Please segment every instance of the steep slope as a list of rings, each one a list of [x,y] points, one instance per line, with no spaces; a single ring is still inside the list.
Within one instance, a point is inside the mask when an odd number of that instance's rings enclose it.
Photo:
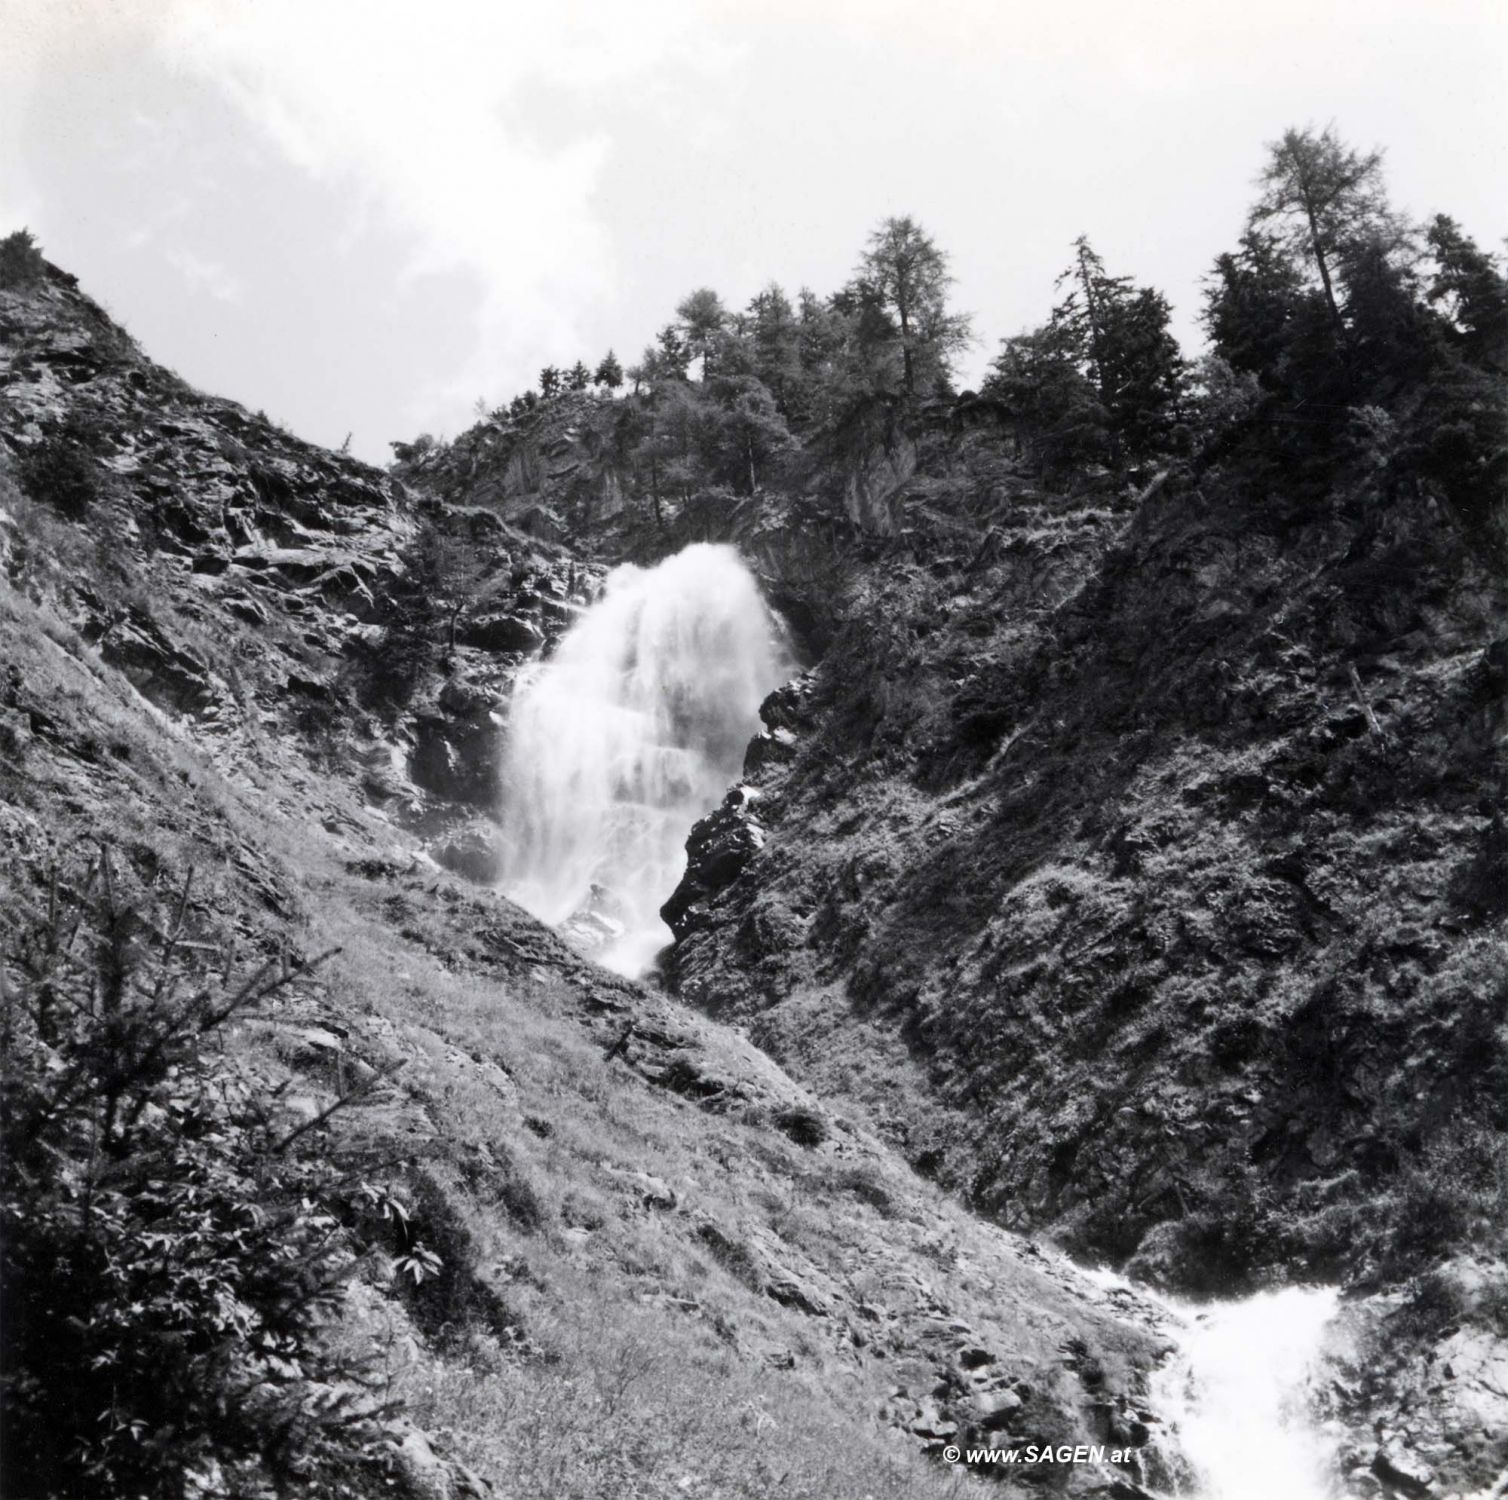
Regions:
[[[739,495],[722,483],[664,483],[663,457],[696,471],[697,427],[655,441],[656,402],[715,421],[716,383],[663,381],[635,403],[571,393],[521,401],[403,467],[453,497],[481,497],[602,557],[661,555],[691,539],[735,540],[789,621],[813,671],[770,699],[740,787],[691,834],[687,877],[663,909],[678,938],[666,973],[681,995],[714,1016],[734,1020],[822,1095],[851,1099],[918,1168],[1007,1225],[1045,1229],[1084,1252],[1190,1293],[1235,1293],[1272,1278],[1340,1280],[1349,1289],[1341,1332],[1354,1343],[1332,1387],[1358,1489],[1484,1483],[1507,1463],[1501,1375],[1508,1191],[1503,730],[1505,687],[1502,452],[1484,426],[1501,353],[1471,374],[1460,363],[1476,314],[1442,322],[1416,307],[1382,344],[1361,298],[1353,337],[1293,351],[1259,379],[1217,367],[1167,435],[1161,474],[1055,460],[1032,435],[1030,389],[915,405],[856,400],[808,428],[769,488]]]
[[[1508,1416],[1491,1360],[1502,1359],[1508,1072],[1502,740],[1508,660],[1502,575],[1490,557],[1421,496],[1387,498],[1362,474],[1287,497],[1222,467],[1153,484],[1129,516],[1019,490],[973,553],[923,525],[855,580],[840,612],[851,622],[807,679],[771,698],[742,791],[692,835],[689,876],[665,910],[679,937],[671,965],[678,992],[715,1016],[747,1022],[753,1038],[822,1092],[857,1098],[915,1164],[1005,1223],[1036,1227],[1179,1288],[1230,1291],[1266,1274],[1335,1278],[1388,1295],[1353,1315],[1389,1353],[1389,1378],[1365,1355],[1371,1396],[1458,1482],[1484,1483],[1504,1465]],[[1444,1346],[1465,1326],[1489,1359],[1452,1360]]]
[[[0,434],[8,455],[0,481],[0,788],[6,952],[53,887],[83,903],[82,866],[103,846],[136,889],[165,894],[196,868],[186,919],[229,968],[273,958],[293,977],[274,1002],[240,1023],[227,1041],[272,1098],[318,1129],[332,1159],[363,1161],[407,1204],[411,1230],[439,1254],[438,1270],[409,1282],[388,1229],[351,1227],[361,1264],[333,1336],[379,1359],[382,1387],[420,1425],[389,1423],[380,1493],[570,1496],[967,1494],[984,1484],[927,1458],[950,1439],[1119,1444],[1123,1462],[1054,1466],[1003,1487],[1132,1496],[1159,1465],[1145,1374],[1166,1346],[1153,1310],[1089,1283],[1058,1255],[975,1220],[914,1174],[862,1124],[832,1112],[733,1031],[596,969],[500,897],[450,879],[425,850],[433,828],[481,804],[442,776],[486,760],[487,748],[462,750],[451,704],[483,705],[564,617],[590,571],[464,510],[436,515],[372,470],[302,444],[230,403],[201,397],[152,364],[59,272],[0,295]],[[497,546],[471,579],[496,580],[494,602],[459,623],[411,613],[424,528]],[[84,474],[82,499],[60,515],[58,474]],[[305,974],[303,960],[335,945],[340,953]],[[316,1122],[358,1084],[347,1108]]]

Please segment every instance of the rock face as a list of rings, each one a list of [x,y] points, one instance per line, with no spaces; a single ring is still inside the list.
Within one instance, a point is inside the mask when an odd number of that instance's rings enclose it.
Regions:
[[[1258,511],[1239,489],[1222,499],[1217,476],[1199,496],[1166,487],[1129,512],[1035,496],[1024,483],[967,559],[949,534],[915,528],[884,557],[855,570],[834,613],[848,620],[798,695],[775,695],[747,764],[762,836],[757,850],[731,845],[727,808],[694,830],[670,970],[680,995],[735,1021],[821,1091],[859,1101],[916,1164],[1006,1223],[1044,1227],[1088,1253],[1181,1288],[1218,1294],[1271,1271],[1398,1288],[1445,1248],[1486,1244],[1508,1218],[1502,1171],[1508,1055],[1501,757],[1507,700],[1502,575],[1434,508],[1354,492]],[[1435,1406],[1425,1442],[1440,1485],[1483,1482],[1508,1453],[1468,1438],[1480,1417]],[[1401,1450],[1377,1458],[1379,1483],[1402,1495],[1415,1480]],[[1443,1359],[1430,1340],[1399,1332],[1401,1370]],[[1504,1329],[1490,1320],[1475,1332],[1500,1359]],[[1508,1430],[1508,1411],[1494,1395],[1489,1430]]]
[[[706,903],[737,879],[754,855],[763,847],[764,834],[755,814],[755,795],[747,785],[731,789],[720,808],[696,824],[688,844],[688,873],[660,913],[678,940],[701,922]]]
[[[532,412],[513,418],[500,411],[481,421],[445,448],[422,444],[396,444],[397,472],[414,485],[445,497],[485,507],[524,532],[545,541],[559,541],[566,535],[607,531],[623,511],[622,482],[610,444],[605,439],[598,419],[606,401],[581,391],[562,395]]]
[[[50,587],[69,624],[158,709],[212,731],[227,761],[265,732],[303,744],[321,770],[361,767],[366,797],[421,838],[430,855],[470,879],[490,881],[497,869],[495,838],[485,824],[497,812],[500,748],[512,678],[556,638],[595,589],[602,569],[518,532],[496,510],[417,496],[365,464],[312,447],[232,402],[200,395],[154,364],[64,275],[54,271],[24,292],[0,292],[0,450],[18,467],[63,430],[94,476],[94,503],[76,526],[60,530],[47,499],[0,501],[0,562],[23,589]],[[140,559],[146,574],[129,578],[125,558]],[[87,554],[91,537],[103,551],[103,567]],[[463,577],[447,559],[452,553],[469,561]]]

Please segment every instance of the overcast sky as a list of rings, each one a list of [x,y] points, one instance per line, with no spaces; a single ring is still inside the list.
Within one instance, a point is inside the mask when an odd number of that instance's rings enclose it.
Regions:
[[[22,224],[161,360],[198,385],[263,409],[304,436],[385,462],[388,440],[464,428],[479,396],[493,404],[534,382],[541,364],[637,354],[689,289],[708,284],[741,305],[768,279],[829,292],[849,276],[869,230],[887,214],[913,213],[951,255],[957,305],[973,313],[979,341],[960,373],[975,380],[1003,337],[1043,318],[1073,237],[1088,232],[1110,268],[1165,289],[1192,346],[1201,274],[1236,237],[1267,142],[1291,124],[1332,122],[1352,144],[1385,146],[1395,202],[1417,215],[1449,211],[1484,243],[1508,232],[1508,4],[1482,0],[574,0],[0,0],[0,232]]]

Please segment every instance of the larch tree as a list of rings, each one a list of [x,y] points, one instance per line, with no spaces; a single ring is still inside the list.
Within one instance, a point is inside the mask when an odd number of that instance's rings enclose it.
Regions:
[[[718,376],[715,392],[716,403],[708,429],[711,453],[718,476],[731,484],[735,490],[751,495],[758,491],[762,475],[793,451],[797,445],[771,391],[756,376]]]
[[[719,335],[729,322],[729,315],[716,290],[704,287],[693,291],[676,307],[686,348],[691,358],[699,358],[702,362],[702,376],[704,380],[710,372],[709,363]]]
[[[1262,193],[1250,213],[1249,228],[1265,232],[1288,253],[1309,264],[1318,277],[1332,325],[1339,329],[1345,325],[1336,287],[1339,259],[1349,248],[1367,240],[1401,245],[1407,231],[1388,206],[1382,175],[1382,151],[1362,153],[1351,150],[1328,125],[1323,131],[1288,129],[1279,141],[1269,144],[1269,159],[1258,181]]]
[[[953,279],[949,273],[947,256],[910,216],[887,218],[871,235],[858,272],[860,282],[872,290],[881,307],[894,319],[901,355],[902,385],[907,398],[914,398],[923,379],[947,376],[951,355],[969,342],[970,318],[948,310],[946,296]]]

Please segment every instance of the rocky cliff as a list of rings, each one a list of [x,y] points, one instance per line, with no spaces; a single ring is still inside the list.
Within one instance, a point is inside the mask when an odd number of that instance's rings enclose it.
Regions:
[[[1237,1292],[1269,1279],[1337,1279],[1348,1289],[1324,1394],[1354,1493],[1449,1495],[1485,1485],[1507,1462],[1504,1116],[1504,587],[1483,542],[1415,491],[1382,488],[1361,463],[1289,483],[1231,453],[1128,479],[1097,471],[1049,488],[968,401],[755,494],[686,493],[654,513],[602,439],[612,402],[575,393],[441,447],[410,445],[390,476],[318,449],[161,371],[62,273],[0,293],[0,523],[4,880],[19,912],[100,839],[151,889],[190,864],[213,873],[194,911],[208,933],[253,955],[345,950],[237,1036],[266,1090],[316,1116],[355,1077],[389,1080],[331,1124],[330,1150],[380,1160],[444,1261],[440,1279],[405,1288],[383,1243],[349,1295],[341,1337],[386,1351],[388,1389],[410,1413],[384,1437],[383,1479],[415,1493],[865,1495],[975,1492],[924,1457],[952,1440],[1123,1443],[1131,1459],[996,1481],[1126,1497],[1174,1481],[1146,1374],[1169,1344],[1157,1309],[1081,1276],[1036,1234],[1184,1293]],[[671,997],[606,976],[494,893],[498,753],[511,681],[591,599],[605,566],[709,539],[737,542],[788,621],[809,670],[770,698],[740,786],[690,836],[687,878],[669,900]]]
[[[1230,462],[1158,478],[1117,509],[1092,496],[1044,496],[1023,475],[972,538],[923,518],[852,574],[835,612],[846,621],[812,672],[770,699],[738,793],[692,834],[688,876],[665,910],[678,935],[671,966],[677,993],[749,1034],[822,1094],[854,1099],[916,1166],[1001,1223],[1036,1228],[1165,1285],[1212,1294],[1275,1277],[1342,1279],[1357,1295],[1348,1317],[1368,1331],[1337,1407],[1361,1426],[1376,1419],[1429,1453],[1444,1483],[1486,1483],[1505,1463],[1502,1387],[1508,1059],[1502,746],[1508,669],[1503,576],[1495,558],[1421,496],[1387,497],[1361,473],[1287,495],[1259,487]]]

